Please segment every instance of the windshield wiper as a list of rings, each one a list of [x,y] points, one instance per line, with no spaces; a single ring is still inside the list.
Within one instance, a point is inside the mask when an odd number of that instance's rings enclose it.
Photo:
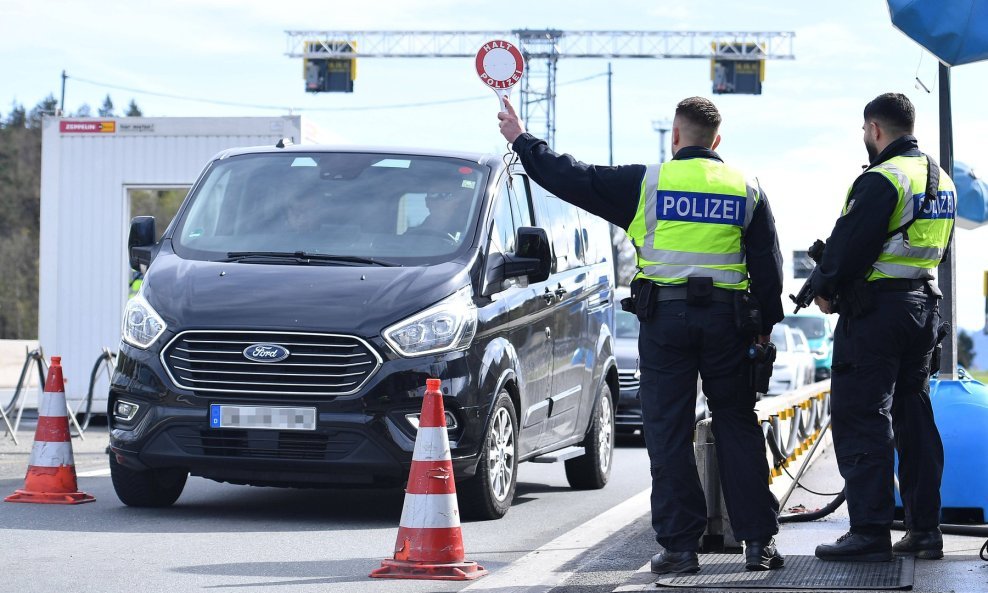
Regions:
[[[289,261],[300,264],[340,262],[360,264],[368,264],[389,267],[399,267],[400,264],[381,259],[365,257],[316,253],[302,251],[288,252],[245,251],[241,252],[228,252],[226,258],[216,261],[229,262],[237,262],[263,260]]]

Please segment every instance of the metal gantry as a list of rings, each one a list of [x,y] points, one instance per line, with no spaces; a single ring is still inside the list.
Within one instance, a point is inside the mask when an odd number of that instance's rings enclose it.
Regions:
[[[544,119],[546,132],[543,136],[551,146],[554,140],[555,125],[556,71],[559,58],[610,59],[705,59],[724,58],[736,60],[794,59],[793,48],[795,32],[691,31],[576,31],[517,29],[509,31],[377,31],[325,30],[287,31],[287,56],[308,59],[407,58],[473,58],[484,43],[495,38],[516,43],[526,61],[526,73],[522,81],[520,106],[522,118],[529,124]]]

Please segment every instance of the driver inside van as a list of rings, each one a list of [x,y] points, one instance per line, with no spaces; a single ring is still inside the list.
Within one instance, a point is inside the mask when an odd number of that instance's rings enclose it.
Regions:
[[[297,193],[285,208],[285,216],[289,229],[296,232],[312,232],[320,229],[322,224],[322,218],[321,214],[325,197],[318,192],[310,188]]]
[[[426,194],[425,203],[429,213],[421,223],[408,229],[409,232],[432,234],[457,244],[465,233],[465,219],[470,209],[470,199],[473,193],[472,189],[456,188],[452,191],[431,191]]]

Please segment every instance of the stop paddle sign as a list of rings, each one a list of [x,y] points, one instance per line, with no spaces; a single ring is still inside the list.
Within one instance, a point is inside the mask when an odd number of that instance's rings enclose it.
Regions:
[[[505,111],[503,98],[508,95],[510,88],[520,80],[524,72],[524,61],[520,51],[513,43],[501,40],[493,40],[486,43],[481,47],[476,56],[476,69],[481,81],[494,91],[498,96],[501,107],[501,111]]]

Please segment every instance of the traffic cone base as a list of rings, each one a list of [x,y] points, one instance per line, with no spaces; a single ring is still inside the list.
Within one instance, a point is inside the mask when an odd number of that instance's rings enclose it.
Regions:
[[[452,563],[415,562],[387,559],[382,561],[382,566],[372,572],[370,576],[376,578],[448,580],[472,580],[485,575],[489,572],[473,561],[467,561]]]
[[[400,524],[393,558],[382,561],[381,567],[372,571],[369,576],[376,578],[454,580],[471,580],[486,575],[487,571],[475,562],[465,560],[450,450],[439,379],[428,379],[412,460]]]
[[[39,402],[37,430],[25,481],[24,488],[5,498],[5,502],[39,503],[46,504],[78,504],[95,501],[95,497],[77,490],[77,481],[66,412],[66,406],[60,361],[60,357],[53,357],[46,382],[43,397]]]

